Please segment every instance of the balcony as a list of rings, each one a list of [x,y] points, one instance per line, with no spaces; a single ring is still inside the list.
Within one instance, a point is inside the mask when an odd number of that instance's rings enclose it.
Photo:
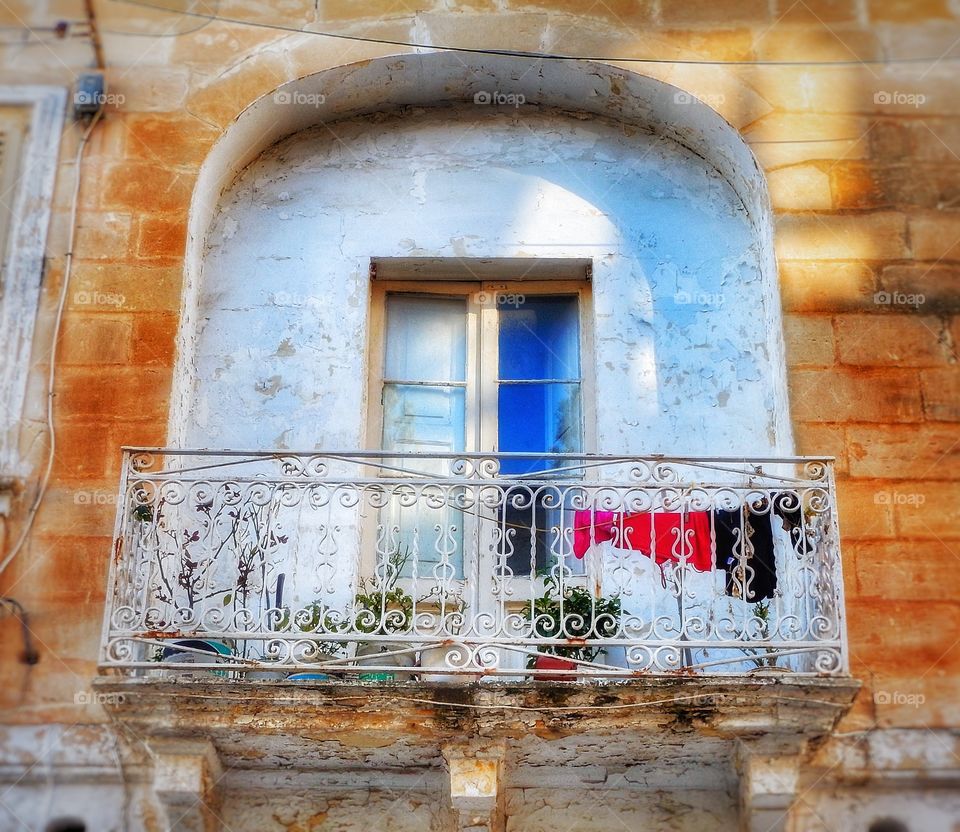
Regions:
[[[597,683],[665,677],[822,677],[848,675],[834,481],[831,460],[814,458],[714,459],[564,455],[241,452],[126,449],[124,459],[100,659],[103,673],[165,681],[314,683],[493,682],[515,685],[535,681]]]

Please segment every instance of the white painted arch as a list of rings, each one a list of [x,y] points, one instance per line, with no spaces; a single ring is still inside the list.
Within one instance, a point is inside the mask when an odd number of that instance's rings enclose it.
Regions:
[[[751,226],[758,252],[767,357],[772,373],[771,422],[774,426],[769,450],[792,452],[777,274],[773,246],[772,217],[764,177],[753,155],[736,130],[715,111],[682,90],[652,78],[609,65],[583,62],[542,62],[507,56],[465,56],[444,52],[386,57],[329,69],[285,84],[251,104],[222,135],[201,169],[191,208],[181,321],[170,423],[170,445],[183,444],[193,402],[191,394],[195,384],[199,297],[207,241],[223,195],[247,166],[253,164],[271,147],[294,134],[380,112],[397,112],[409,107],[424,108],[461,107],[471,104],[477,94],[495,92],[524,98],[525,106],[566,113],[577,119],[597,117],[664,138],[705,161],[727,182],[742,204]]]

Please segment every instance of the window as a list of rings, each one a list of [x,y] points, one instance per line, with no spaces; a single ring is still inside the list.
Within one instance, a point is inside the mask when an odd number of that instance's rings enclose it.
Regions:
[[[463,283],[407,284],[388,281],[375,291],[373,333],[382,332],[382,344],[374,344],[374,367],[378,362],[383,373],[372,381],[371,400],[380,402],[379,421],[370,428],[383,450],[421,453],[490,452],[528,454],[501,460],[501,474],[517,477],[558,468],[556,454],[581,453],[587,448],[585,404],[590,399],[584,388],[585,327],[583,323],[589,288],[587,281],[538,281],[534,283]],[[435,564],[444,560],[444,550],[459,579],[473,566],[462,562],[462,536],[465,523],[456,519],[456,509],[447,507],[439,525],[458,528],[454,539],[438,540],[438,513],[415,506],[392,506],[384,525],[400,528],[400,547],[417,550],[420,564]],[[507,565],[515,575],[547,567],[548,530],[559,523],[560,510],[545,495],[533,505],[503,507],[495,519],[513,530],[513,548]],[[579,572],[580,561],[569,564]]]
[[[0,476],[21,474],[21,463],[17,449],[17,432],[21,421],[43,268],[43,262],[66,99],[66,89],[44,86],[0,86],[0,187],[4,195],[0,209],[0,252],[3,258],[3,267],[0,273],[0,353],[5,358],[0,364],[0,399],[6,406],[0,410]]]

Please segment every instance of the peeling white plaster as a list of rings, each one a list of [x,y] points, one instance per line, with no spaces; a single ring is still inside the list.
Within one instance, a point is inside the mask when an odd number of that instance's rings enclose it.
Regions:
[[[368,337],[366,273],[370,256],[593,257],[594,263],[594,323],[596,354],[584,358],[594,364],[598,399],[597,450],[612,453],[763,454],[782,448],[784,380],[768,348],[769,320],[776,317],[763,283],[762,245],[734,188],[710,165],[677,143],[646,132],[626,136],[619,126],[597,118],[583,120],[552,112],[472,107],[376,116],[338,123],[334,139],[326,129],[302,132],[268,151],[239,177],[224,197],[210,232],[199,291],[195,381],[189,397],[186,445],[201,447],[271,447],[281,435],[287,447],[344,449],[376,445],[377,438],[364,436]]]
[[[740,452],[792,451],[778,285],[772,243],[772,217],[763,176],[750,150],[731,126],[702,102],[692,99],[679,106],[676,88],[656,79],[599,63],[543,65],[533,74],[522,59],[428,53],[380,58],[332,68],[286,84],[281,90],[297,98],[323,92],[322,104],[304,107],[278,104],[278,97],[267,93],[244,112],[213,149],[199,176],[191,211],[178,356],[170,423],[170,444],[183,446],[202,435],[203,445],[219,443],[217,433],[195,428],[198,345],[200,294],[211,267],[201,280],[212,223],[223,207],[218,195],[275,142],[319,124],[324,134],[344,126],[343,119],[364,115],[382,121],[398,108],[425,106],[441,108],[465,104],[478,117],[497,108],[471,106],[475,95],[509,81],[510,91],[524,96],[528,106],[508,109],[522,127],[527,117],[551,106],[564,111],[569,122],[585,122],[589,132],[600,117],[614,119],[621,146],[612,148],[599,135],[579,147],[559,146],[553,152],[549,130],[539,136],[544,156],[558,163],[610,169],[618,158],[625,162],[620,172],[642,162],[653,134],[665,145],[692,150],[691,159],[707,160],[684,171],[668,169],[643,197],[668,199],[689,191],[698,181],[701,200],[713,204],[733,192],[740,198],[744,230],[748,228],[755,249],[741,248],[755,264],[763,299],[753,310],[766,335],[759,354],[773,373],[761,405],[772,415],[764,437],[748,423],[735,444]],[[649,222],[616,231],[624,248],[646,249],[643,263],[627,263],[628,257],[600,254],[596,266],[626,279],[633,291],[615,307],[623,314],[641,307],[652,286],[662,293],[667,290],[649,276],[660,265],[649,253],[689,244],[683,230],[697,227],[696,213],[671,228],[654,229]],[[433,155],[409,152],[409,136],[380,133],[379,144],[370,135],[365,146],[341,147],[342,173],[377,155],[408,159],[405,204],[420,211],[416,170],[429,170],[439,155],[454,160],[464,155],[454,146],[441,142]],[[537,253],[518,237],[489,240],[472,227],[430,243],[415,232],[388,236],[391,251],[408,256],[427,255],[439,250],[465,253],[493,245],[487,256],[507,249],[525,257]],[[345,222],[352,217],[377,226],[349,201],[337,227],[329,215],[325,254],[355,262],[340,274],[340,281],[363,290],[370,240],[362,258],[350,246]],[[650,335],[631,348],[623,347],[616,373],[640,372],[637,382],[645,389],[656,386]],[[697,426],[673,424],[670,452],[723,452],[723,448]],[[626,220],[635,207],[632,193],[624,200],[591,208],[587,232],[608,214]],[[359,432],[331,424],[327,410],[327,429],[319,439],[327,446],[354,444]],[[711,409],[698,421],[712,426],[714,414],[738,406],[733,396],[704,395]],[[614,451],[634,450],[642,436],[635,429],[629,436],[612,434],[601,441]],[[509,141],[499,181],[530,152]],[[273,190],[273,208],[280,204],[280,193],[297,198],[294,187],[269,180],[265,184]],[[299,211],[284,196],[283,205],[302,220],[318,220],[314,204]],[[549,194],[534,190],[527,205],[529,215],[541,212]],[[298,445],[315,445],[318,431],[312,427],[293,438]],[[664,443],[664,435],[643,436],[642,451]],[[649,420],[622,413],[622,421],[641,428]],[[341,344],[341,353],[364,347],[352,340]],[[305,226],[293,218],[282,224],[291,229]],[[356,288],[346,301],[351,308],[357,301]],[[592,172],[582,184],[600,183]],[[311,293],[299,305],[311,306]],[[365,180],[376,187],[374,174]],[[600,305],[598,319],[607,311]]]

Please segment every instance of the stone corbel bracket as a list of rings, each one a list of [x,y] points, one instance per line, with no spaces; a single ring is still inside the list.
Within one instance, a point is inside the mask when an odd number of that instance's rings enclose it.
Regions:
[[[173,832],[216,832],[220,829],[218,784],[223,773],[215,747],[210,741],[179,738],[154,738],[149,741],[148,747],[153,760],[153,787],[157,799],[167,813],[167,828]]]
[[[451,745],[445,747],[442,752],[448,768],[450,802],[458,821],[457,829],[461,832],[505,832],[504,800],[504,792],[502,780],[504,751],[502,745],[486,748],[474,748],[463,745]]]
[[[779,746],[769,740],[761,742],[742,741],[737,744],[736,765],[739,775],[741,832],[785,832],[792,806],[797,796],[802,762],[804,758],[804,744],[795,737]]]

